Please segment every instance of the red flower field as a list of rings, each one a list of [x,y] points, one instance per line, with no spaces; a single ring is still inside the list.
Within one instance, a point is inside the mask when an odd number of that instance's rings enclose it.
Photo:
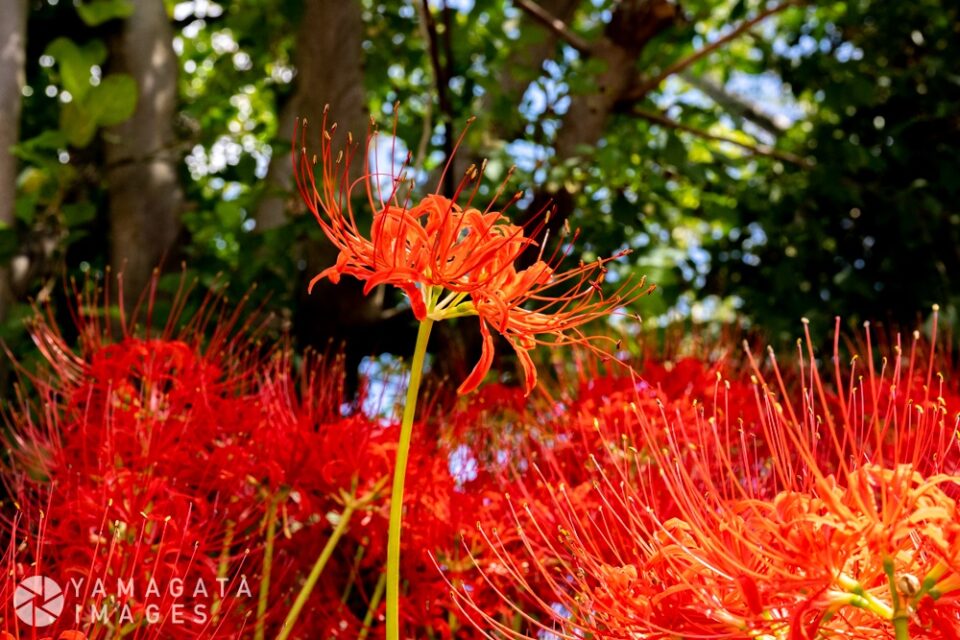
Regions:
[[[522,387],[491,383],[460,399],[434,391],[413,431],[402,542],[401,630],[408,638],[635,638],[712,637],[745,638],[956,638],[960,615],[960,450],[957,433],[960,396],[951,374],[954,354],[935,351],[938,338],[878,339],[870,331],[824,351],[808,336],[792,357],[762,359],[751,348],[704,341],[667,357],[649,356],[627,368],[607,369],[587,352],[573,369],[558,370],[527,398]],[[51,317],[38,313],[31,331],[45,362],[22,377],[21,403],[7,414],[5,484],[15,503],[7,515],[3,621],[13,638],[204,638],[277,637],[312,570],[322,563],[289,638],[382,638],[388,494],[397,423],[365,412],[342,394],[343,369],[335,353],[294,358],[288,346],[258,339],[257,314],[210,297],[198,312],[162,327],[128,321],[116,327],[100,321],[102,305],[86,298],[75,308],[79,347],[72,349]],[[54,624],[40,629],[24,623],[9,596],[32,574],[55,578],[67,604]]]

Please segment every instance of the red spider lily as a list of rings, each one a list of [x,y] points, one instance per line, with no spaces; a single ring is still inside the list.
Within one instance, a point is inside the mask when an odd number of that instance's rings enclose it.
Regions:
[[[125,601],[137,627],[124,638],[238,637],[253,628],[258,610],[256,592],[263,582],[267,523],[277,523],[273,555],[274,572],[264,621],[268,629],[278,628],[292,595],[316,558],[303,540],[325,542],[330,536],[330,516],[341,510],[340,491],[353,490],[360,495],[386,474],[388,448],[370,436],[385,429],[359,416],[341,417],[343,373],[339,359],[308,355],[304,360],[308,373],[299,374],[284,343],[270,347],[257,340],[255,314],[245,315],[239,308],[226,315],[218,298],[209,297],[188,321],[171,321],[158,331],[148,315],[142,329],[124,317],[116,340],[101,317],[108,317],[108,304],[92,294],[73,309],[81,341],[76,352],[63,337],[50,313],[38,315],[31,330],[45,360],[37,372],[22,374],[37,398],[22,392],[20,404],[7,414],[10,461],[0,472],[27,523],[42,523],[42,531],[31,530],[16,560],[18,568],[7,579],[23,578],[32,563],[40,562],[61,580],[85,579],[75,599],[98,608],[106,604],[115,625],[114,601],[90,591],[97,577],[114,584],[119,577],[140,583],[141,592]],[[152,577],[164,585],[175,578],[217,586],[224,577],[245,576],[254,595],[230,599],[200,595],[205,615],[191,614],[195,598],[176,603],[169,598],[144,599],[141,587]],[[111,638],[112,625],[88,620],[85,609],[81,628],[91,640]],[[169,620],[175,604],[185,604],[184,625]],[[160,623],[141,624],[151,604]],[[173,314],[184,307],[184,291],[173,302]]]
[[[217,598],[201,597],[203,609],[195,611],[193,593],[183,597],[181,613],[172,598],[145,593],[144,585],[152,579],[163,585],[179,579],[191,584],[218,585],[218,578],[234,576],[246,562],[245,542],[257,549],[256,531],[262,519],[263,500],[252,467],[242,468],[243,456],[219,457],[224,450],[237,450],[243,432],[255,432],[262,413],[255,383],[260,362],[252,328],[239,309],[224,313],[221,301],[211,295],[181,329],[174,328],[185,303],[185,290],[173,300],[171,322],[158,330],[151,319],[155,292],[148,292],[146,326],[135,330],[135,319],[122,317],[118,327],[110,327],[101,319],[109,316],[109,298],[87,290],[72,310],[81,340],[75,352],[46,310],[39,311],[30,329],[45,361],[37,372],[23,374],[38,397],[33,402],[23,393],[20,405],[7,415],[11,457],[3,475],[28,523],[42,523],[42,529],[23,534],[41,545],[32,561],[44,563],[51,576],[74,585],[73,604],[81,608],[63,624],[77,623],[91,639],[108,637],[115,624],[137,624],[133,637],[213,637],[224,634],[222,624],[230,615],[230,607],[220,603],[219,617],[210,613]],[[122,600],[111,591],[119,579],[140,584],[136,594]],[[169,621],[172,614],[185,621],[186,627]],[[98,593],[97,580],[107,585],[106,593]],[[245,624],[241,614],[228,627]],[[250,566],[254,587],[258,573]]]
[[[925,355],[918,339],[906,355],[895,343],[890,357],[875,365],[874,348],[867,333],[865,369],[854,359],[849,373],[842,375],[835,341],[834,390],[821,377],[809,336],[792,384],[773,361],[771,387],[756,365],[747,370],[755,384],[717,383],[713,399],[691,412],[675,410],[665,398],[654,407],[638,395],[629,408],[599,414],[595,428],[611,445],[585,465],[541,464],[540,482],[531,483],[517,518],[524,548],[518,550],[495,535],[487,537],[513,582],[539,595],[532,608],[518,611],[526,620],[524,631],[487,616],[488,627],[507,637],[534,637],[547,630],[559,637],[632,638],[714,637],[798,640],[825,637],[951,638],[960,624],[960,518],[955,497],[960,489],[957,431],[960,396],[933,375],[934,354]],[[754,397],[755,410],[739,414],[728,409]],[[468,610],[482,614],[466,591],[458,592]],[[539,460],[550,462],[555,444],[549,442]],[[612,413],[616,427],[604,429]]]
[[[12,447],[10,466],[0,471],[32,527],[19,551],[12,584],[37,568],[84,582],[78,599],[98,607],[108,603],[88,592],[99,577],[107,581],[131,576],[139,582],[153,574],[162,584],[176,575],[213,584],[220,575],[245,574],[254,595],[230,607],[224,602],[217,623],[139,625],[125,637],[139,639],[246,637],[252,633],[271,512],[276,527],[266,621],[266,637],[274,637],[303,579],[326,544],[342,510],[341,491],[369,494],[389,473],[397,425],[341,412],[342,364],[337,358],[306,355],[298,368],[290,351],[260,342],[255,350],[242,327],[196,318],[181,329],[131,328],[113,339],[96,302],[88,299],[76,313],[81,341],[73,350],[49,316],[33,323],[34,336],[48,362],[28,378],[42,401],[26,399],[7,416]],[[468,619],[454,614],[448,588],[426,551],[444,560],[449,575],[462,585],[476,577],[459,547],[462,532],[473,533],[475,550],[481,546],[474,527],[476,518],[502,511],[498,479],[486,473],[466,482],[452,476],[448,461],[458,442],[422,428],[414,449],[411,518],[405,545],[408,623],[418,638],[429,630],[439,638],[476,638]],[[382,637],[382,596],[377,596],[386,542],[386,500],[375,499],[368,510],[354,515],[296,626],[295,637],[358,638],[369,615],[368,638]],[[77,629],[93,640],[116,638],[114,628],[88,621],[86,613]],[[161,606],[161,617],[171,610],[170,601],[148,602],[135,598],[127,601],[133,616],[142,616],[150,604]],[[470,398],[476,405],[499,401],[493,389]],[[493,610],[499,599],[476,591]],[[213,339],[196,332],[205,325],[214,330]],[[0,615],[11,631],[12,610]],[[0,599],[11,585],[0,580]],[[208,301],[206,313],[221,313]]]
[[[623,624],[607,624],[607,617],[617,623],[626,612],[645,618],[654,613],[653,603],[664,586],[635,562],[649,554],[647,509],[671,509],[671,501],[654,474],[643,472],[650,465],[634,459],[633,445],[646,431],[637,421],[664,415],[676,415],[678,421],[696,419],[697,405],[717,394],[717,368],[689,358],[673,362],[647,361],[641,365],[644,380],[585,372],[577,392],[563,395],[562,404],[549,408],[537,422],[536,440],[541,442],[519,455],[536,468],[514,486],[514,518],[521,526],[488,520],[484,524],[484,534],[497,559],[478,559],[491,588],[510,595],[508,602],[512,615],[495,617],[489,605],[480,606],[472,595],[460,589],[457,596],[465,599],[465,609],[482,620],[481,628],[496,629],[506,637],[572,637],[625,638],[637,637]],[[631,485],[641,481],[650,488],[644,502],[625,482],[604,473],[605,463],[633,470]],[[506,530],[517,534],[505,537]],[[589,611],[591,619],[582,618]]]
[[[482,381],[494,360],[491,327],[507,339],[517,356],[524,373],[524,389],[528,394],[536,382],[536,370],[528,352],[539,344],[565,345],[578,344],[594,348],[607,338],[586,336],[580,329],[584,324],[608,315],[654,289],[644,287],[644,281],[623,283],[612,297],[605,298],[599,293],[609,262],[627,255],[628,251],[562,271],[563,255],[541,256],[528,267],[518,269],[515,262],[536,243],[524,228],[514,225],[491,204],[482,211],[472,206],[482,172],[471,166],[459,184],[452,199],[433,193],[413,206],[399,195],[405,178],[395,178],[390,193],[384,194],[373,183],[381,174],[367,172],[362,179],[373,216],[369,238],[360,230],[350,197],[356,184],[348,176],[357,148],[355,144],[335,155],[331,142],[336,125],[328,127],[325,113],[322,127],[319,189],[314,170],[316,159],[307,155],[305,123],[299,156],[294,142],[293,160],[299,192],[329,239],[340,252],[336,264],[314,277],[311,286],[325,277],[336,283],[343,274],[365,281],[365,293],[384,283],[398,287],[406,294],[417,320],[436,320],[475,315],[479,317],[483,342],[480,360],[458,389],[461,394],[474,390]],[[469,190],[465,205],[456,201]],[[519,193],[507,203],[507,208],[521,197]],[[366,156],[375,134],[368,136]],[[451,157],[443,174],[451,167]]]

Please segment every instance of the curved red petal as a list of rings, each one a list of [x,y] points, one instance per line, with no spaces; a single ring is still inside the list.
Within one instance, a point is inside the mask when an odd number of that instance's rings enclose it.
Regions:
[[[470,392],[476,389],[480,384],[490,369],[493,361],[494,353],[493,339],[485,322],[481,320],[480,325],[482,338],[483,338],[481,355],[479,360],[472,371],[459,387],[457,393],[462,395]]]
[[[389,284],[400,287],[406,284],[413,286],[412,283],[417,281],[418,274],[414,270],[403,268],[394,268],[387,270],[383,270],[367,274],[366,273],[362,279],[366,281],[363,291],[364,295],[368,295],[375,287],[384,284]]]
[[[427,315],[427,309],[421,291],[414,284],[410,283],[403,284],[398,282],[396,285],[405,292],[410,302],[412,310],[416,319],[420,321],[424,320]]]
[[[524,373],[524,395],[527,397],[536,385],[537,381],[537,375],[536,368],[528,352],[525,348],[513,341],[510,342],[513,347]]]
[[[340,276],[339,272],[335,271],[335,267],[331,267],[312,278],[308,284],[307,290],[308,294],[312,293],[313,288],[317,283],[326,278],[329,278],[331,282],[335,284],[339,282]]]

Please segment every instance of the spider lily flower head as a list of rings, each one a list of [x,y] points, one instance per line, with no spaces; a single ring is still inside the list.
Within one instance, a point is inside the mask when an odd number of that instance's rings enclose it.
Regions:
[[[353,487],[365,492],[387,474],[389,445],[374,439],[385,428],[360,416],[342,416],[342,363],[335,355],[304,354],[299,368],[287,343],[261,339],[265,317],[244,302],[234,305],[212,290],[191,313],[186,279],[164,314],[159,311],[156,276],[138,311],[111,324],[112,297],[93,280],[73,291],[67,309],[74,327],[63,327],[50,305],[38,306],[29,328],[41,358],[31,368],[14,361],[20,382],[16,397],[0,410],[4,428],[0,441],[8,453],[0,465],[0,483],[17,509],[0,511],[0,524],[10,524],[0,544],[13,560],[0,583],[0,600],[11,604],[18,580],[39,573],[55,579],[66,589],[69,580],[85,578],[83,585],[71,587],[67,611],[80,611],[79,629],[92,640],[115,638],[240,638],[255,624],[246,594],[236,594],[246,575],[254,591],[263,573],[267,524],[274,513],[284,535],[278,535],[271,561],[287,578],[273,580],[271,604],[261,618],[270,628],[280,628],[300,567],[310,568],[320,550],[305,547],[306,524],[329,525],[325,514],[342,506],[340,491]],[[136,593],[120,600],[113,588],[119,579],[136,583]],[[183,599],[170,599],[167,588],[175,578],[187,585]],[[88,613],[106,606],[109,625]],[[14,621],[10,607],[0,617],[0,630]],[[160,599],[146,592],[153,576],[160,588]],[[160,616],[156,624],[150,622],[148,607]],[[60,625],[78,621],[73,615],[61,618]],[[104,595],[95,587],[98,579],[107,585]],[[200,582],[210,594],[193,593]],[[206,621],[194,607],[206,606]],[[41,638],[24,634],[22,626],[16,638]],[[223,587],[236,597],[221,598]],[[48,628],[42,636],[60,637]],[[128,609],[135,618],[126,626]]]
[[[840,366],[838,319],[835,331],[832,382],[818,364],[808,325],[797,355],[799,374],[789,385],[771,353],[771,371],[764,374],[747,350],[757,403],[755,419],[731,429],[729,416],[715,415],[703,425],[704,435],[691,437],[672,428],[666,446],[658,446],[664,430],[647,429],[645,451],[659,472],[661,489],[673,497],[674,509],[648,511],[653,521],[635,520],[644,538],[656,542],[655,551],[640,562],[677,596],[685,594],[690,606],[671,608],[665,629],[716,633],[715,625],[727,626],[730,637],[814,638],[819,637],[875,638],[903,625],[913,637],[938,637],[933,620],[960,622],[956,591],[960,586],[960,519],[956,499],[960,483],[956,462],[957,434],[959,398],[934,373],[936,335],[927,354],[917,336],[907,354],[895,340],[887,353],[877,353],[868,329],[861,341],[864,359],[854,357],[846,373]],[[655,505],[649,492],[639,488],[634,501]]]
[[[529,351],[541,344],[561,345],[578,344],[597,351],[611,338],[585,335],[581,329],[586,323],[607,316],[653,290],[643,279],[626,281],[612,296],[604,297],[601,291],[608,263],[629,254],[629,250],[566,269],[561,267],[573,243],[566,243],[567,249],[544,256],[544,245],[534,240],[544,223],[532,230],[511,223],[503,212],[522,196],[516,193],[500,211],[492,209],[504,190],[504,182],[484,210],[472,206],[484,170],[471,165],[450,198],[434,193],[413,204],[408,197],[412,187],[401,170],[387,194],[380,186],[381,171],[366,172],[357,181],[350,178],[350,166],[359,148],[349,135],[347,149],[335,152],[331,141],[337,125],[328,125],[325,112],[322,129],[320,158],[310,156],[306,149],[306,122],[302,130],[299,152],[294,139],[293,162],[297,184],[302,197],[324,232],[339,251],[336,263],[313,278],[309,287],[326,278],[335,284],[345,274],[365,282],[365,293],[382,284],[394,285],[406,294],[416,319],[436,321],[465,316],[479,317],[483,349],[478,363],[457,390],[465,394],[477,388],[492,365],[494,353],[492,330],[506,338],[516,353],[524,374],[524,391],[529,394],[538,379]],[[353,189],[363,182],[373,219],[368,236],[360,229],[351,200]],[[517,261],[531,249],[540,250],[535,260],[527,266],[519,266]],[[371,127],[363,158],[367,157],[377,132]],[[451,155],[440,179],[442,185],[454,159]],[[319,163],[319,180],[314,170]]]
[[[609,442],[608,452],[585,453],[589,475],[570,466],[547,463],[555,448],[546,445],[536,462],[542,473],[526,483],[524,512],[514,518],[524,546],[517,552],[493,537],[489,543],[522,591],[536,592],[542,600],[524,611],[526,626],[520,633],[497,627],[507,637],[537,637],[544,628],[559,637],[650,638],[701,637],[793,640],[888,637],[957,638],[960,620],[960,469],[958,465],[960,394],[935,372],[936,353],[916,336],[909,350],[892,341],[888,349],[876,349],[869,333],[856,344],[863,348],[845,372],[840,363],[838,322],[833,357],[817,358],[808,330],[793,372],[781,369],[774,358],[763,370],[746,350],[749,365],[729,382],[720,378],[692,415],[665,399],[645,403],[642,394],[621,409],[632,417],[632,423],[612,421],[614,416],[597,412],[596,430]],[[455,594],[466,610],[476,611],[471,594],[461,590]],[[748,398],[753,411],[729,411]]]

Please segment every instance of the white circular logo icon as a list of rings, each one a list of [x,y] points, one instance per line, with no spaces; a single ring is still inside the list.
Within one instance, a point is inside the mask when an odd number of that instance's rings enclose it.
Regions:
[[[54,623],[63,611],[64,605],[64,594],[58,583],[52,579],[39,575],[26,578],[16,587],[13,598],[14,607],[18,618],[26,624],[35,627],[46,627]]]

